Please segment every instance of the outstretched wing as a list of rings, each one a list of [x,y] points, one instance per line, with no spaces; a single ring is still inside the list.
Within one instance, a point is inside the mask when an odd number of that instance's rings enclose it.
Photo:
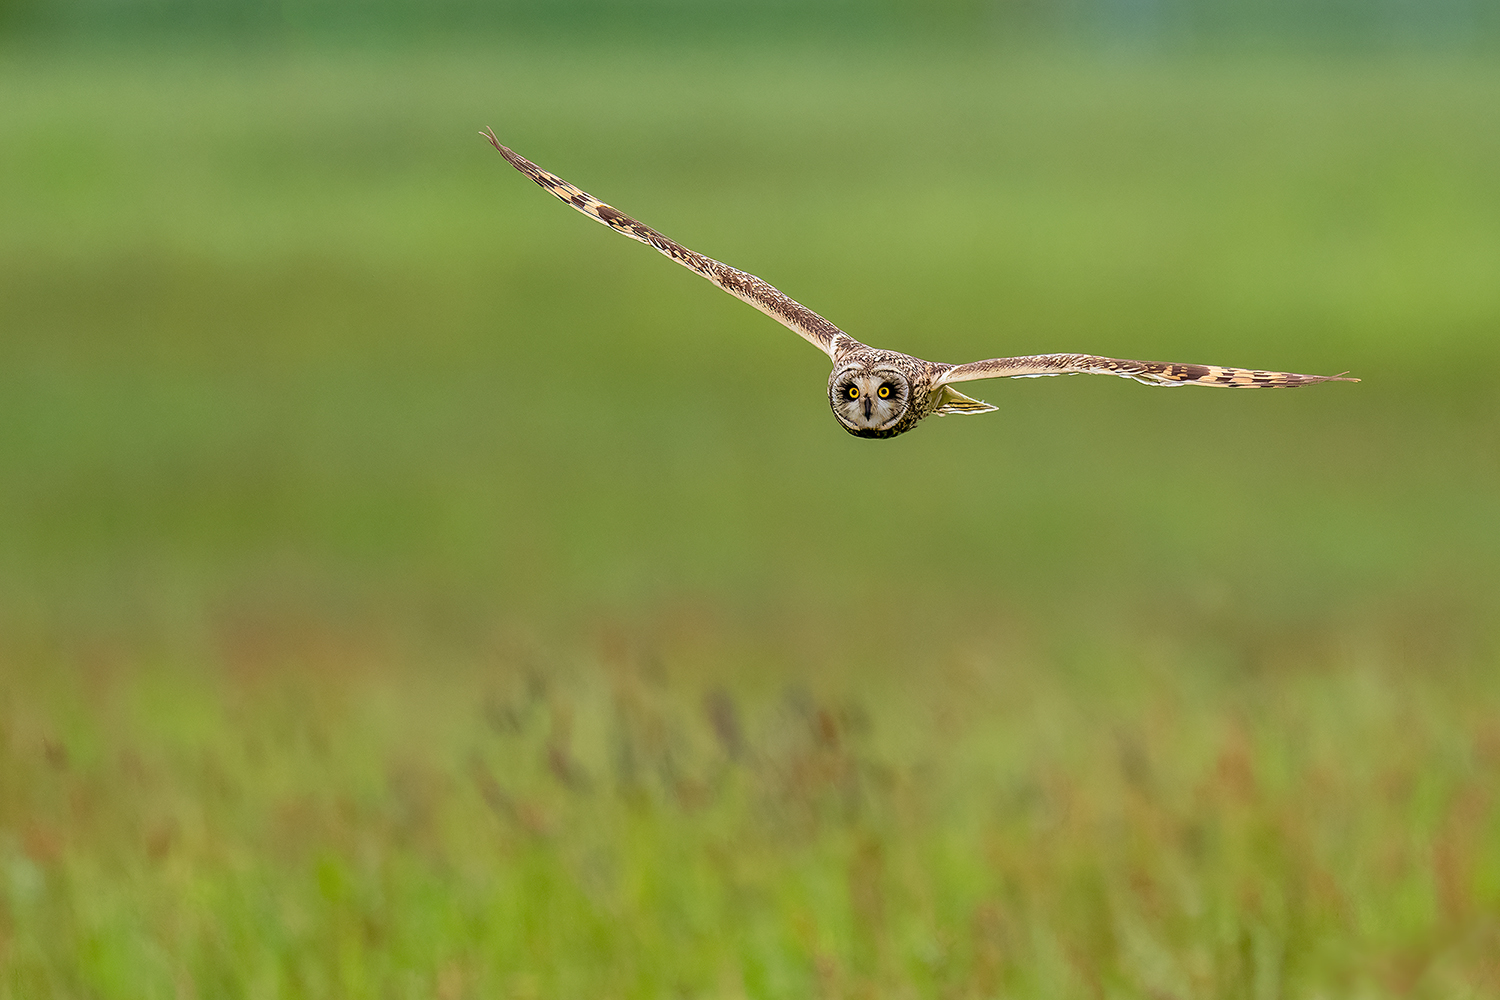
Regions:
[[[1145,384],[1170,386],[1191,385],[1250,388],[1263,387],[1294,387],[1330,381],[1360,381],[1343,375],[1327,376],[1190,364],[1158,363],[1073,354],[1043,355],[993,359],[955,366],[940,374],[936,380],[937,385],[990,378],[1037,377],[1078,374],[1106,374],[1132,379]]]
[[[527,160],[500,143],[491,129],[481,132],[509,163],[565,203],[626,236],[648,245],[711,281],[717,286],[775,319],[833,357],[837,339],[853,340],[833,324],[759,278],[687,249],[652,229]]]

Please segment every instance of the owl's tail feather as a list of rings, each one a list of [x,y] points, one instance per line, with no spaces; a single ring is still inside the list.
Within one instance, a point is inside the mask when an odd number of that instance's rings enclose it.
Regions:
[[[938,415],[959,414],[971,415],[993,411],[999,407],[967,396],[946,385],[940,389],[941,396],[935,411]]]

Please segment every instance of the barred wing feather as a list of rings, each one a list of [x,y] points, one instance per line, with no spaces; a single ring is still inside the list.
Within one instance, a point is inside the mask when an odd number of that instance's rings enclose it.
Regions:
[[[1196,385],[1245,388],[1272,387],[1294,387],[1331,381],[1359,381],[1344,374],[1328,376],[1191,364],[1161,363],[1073,354],[1042,355],[992,359],[954,366],[938,376],[936,384],[945,385],[950,383],[995,378],[1023,378],[1078,374],[1102,374],[1128,378],[1149,385]]]
[[[709,280],[714,284],[786,326],[832,357],[836,355],[835,344],[842,339],[845,347],[857,344],[832,323],[784,294],[762,279],[692,251],[529,161],[500,143],[491,129],[481,132],[510,164],[562,201],[584,214],[630,238],[646,244]]]

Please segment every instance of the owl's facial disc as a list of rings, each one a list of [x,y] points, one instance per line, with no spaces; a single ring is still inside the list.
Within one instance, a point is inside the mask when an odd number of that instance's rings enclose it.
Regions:
[[[856,369],[838,373],[830,383],[830,402],[835,416],[848,431],[861,436],[877,436],[893,427],[901,418],[907,407],[909,393],[905,377],[895,369],[882,367],[873,369]]]

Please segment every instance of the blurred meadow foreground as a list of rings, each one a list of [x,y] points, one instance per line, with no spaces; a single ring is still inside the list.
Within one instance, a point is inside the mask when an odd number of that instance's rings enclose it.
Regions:
[[[833,45],[553,37],[525,41],[275,45],[9,43],[0,62],[0,998],[1500,997],[1500,68],[1486,58],[1425,52],[1199,56],[887,37]],[[865,341],[948,361],[1054,350],[1361,376],[1363,383],[1271,392],[1168,391],[1103,377],[975,383],[999,413],[935,420],[889,443],[849,438],[826,411],[826,360],[795,336],[659,256],[569,211],[505,165],[477,133],[486,124],[521,153],[699,251],[763,276]]]

